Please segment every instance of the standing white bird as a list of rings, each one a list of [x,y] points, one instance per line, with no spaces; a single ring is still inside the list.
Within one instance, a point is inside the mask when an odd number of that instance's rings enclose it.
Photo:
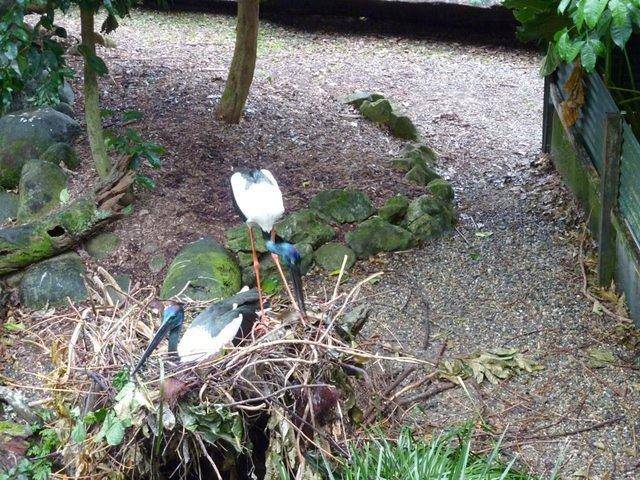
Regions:
[[[257,224],[262,231],[267,248],[271,253],[287,291],[293,303],[304,317],[305,313],[304,306],[304,297],[299,266],[301,257],[294,245],[277,239],[274,224],[284,215],[284,209],[282,193],[274,176],[266,169],[259,170],[246,170],[237,172],[232,175],[230,180],[235,201],[238,207],[246,219],[252,250],[253,264],[260,301],[262,318],[264,317],[263,298],[260,281],[259,263],[251,224]],[[292,294],[278,258],[282,257],[285,264],[290,269],[295,291],[295,298]]]

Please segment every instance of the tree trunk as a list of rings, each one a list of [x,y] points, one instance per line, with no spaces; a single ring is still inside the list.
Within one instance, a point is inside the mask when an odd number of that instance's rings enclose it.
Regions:
[[[95,163],[98,174],[103,180],[109,176],[112,166],[111,161],[107,153],[104,138],[102,127],[99,103],[99,90],[96,72],[91,67],[87,57],[84,60],[84,92],[85,118],[87,129],[87,133],[93,158]],[[92,10],[87,8],[81,8],[81,28],[82,44],[86,46],[91,54],[95,55],[94,15]]]
[[[259,0],[238,0],[238,12],[235,49],[224,92],[221,98],[217,111],[220,118],[229,123],[238,123],[242,114],[249,92],[250,87],[253,79],[256,61],[259,23]]]
[[[90,236],[105,225],[121,216],[123,209],[129,204],[127,194],[133,184],[135,173],[128,168],[128,163],[125,157],[113,170],[110,177],[104,181],[93,191],[87,195],[74,201],[42,218],[26,224],[8,228],[0,229],[0,275],[20,269],[28,265],[56,255],[70,249],[83,239]]]

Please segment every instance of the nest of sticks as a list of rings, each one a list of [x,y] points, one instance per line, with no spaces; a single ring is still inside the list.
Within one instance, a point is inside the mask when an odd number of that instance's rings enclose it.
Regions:
[[[56,426],[64,441],[59,460],[61,478],[201,478],[238,479],[242,478],[295,479],[320,478],[318,471],[326,468],[337,469],[349,456],[349,444],[361,436],[362,430],[375,422],[392,426],[404,409],[457,385],[440,376],[438,366],[444,347],[436,359],[424,360],[398,351],[372,337],[364,339],[361,332],[368,316],[361,287],[381,274],[372,275],[349,290],[341,293],[339,277],[332,296],[323,303],[311,305],[313,313],[304,321],[285,304],[274,304],[269,314],[273,327],[267,333],[244,340],[239,346],[227,348],[219,355],[197,363],[181,364],[160,349],[134,379],[129,374],[160,321],[155,311],[156,289],[136,286],[126,293],[106,271],[100,268],[87,280],[93,294],[91,303],[45,314],[27,330],[49,353],[55,370],[47,375],[48,404],[57,412]],[[208,304],[183,300],[187,319],[192,318]]]

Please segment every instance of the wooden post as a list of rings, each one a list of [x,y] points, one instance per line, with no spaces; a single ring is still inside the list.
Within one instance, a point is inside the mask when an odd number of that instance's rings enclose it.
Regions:
[[[542,149],[543,153],[549,153],[551,150],[552,122],[553,122],[554,107],[551,96],[551,90],[552,74],[545,76],[544,81],[543,113],[543,128]]]
[[[618,204],[618,194],[620,171],[620,165],[622,149],[622,117],[620,112],[607,113],[604,124],[603,170],[601,174],[601,190],[602,210],[599,225],[598,283],[602,286],[608,287],[614,277],[616,263],[615,230],[612,225],[611,217]]]

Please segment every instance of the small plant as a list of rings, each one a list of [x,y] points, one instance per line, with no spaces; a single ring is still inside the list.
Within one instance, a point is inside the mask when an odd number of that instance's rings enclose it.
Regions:
[[[112,150],[118,154],[126,156],[129,161],[129,167],[136,172],[136,183],[143,188],[155,188],[156,184],[152,178],[139,172],[145,161],[154,169],[158,169],[162,166],[160,157],[165,151],[163,147],[154,142],[145,141],[140,134],[140,133],[128,127],[124,132],[120,133],[112,130],[106,132],[106,138],[105,142],[108,150]],[[122,114],[122,124],[126,125],[137,122],[142,119],[142,113],[135,111],[127,111]],[[103,111],[103,116],[108,116],[113,115],[113,111]]]
[[[460,429],[428,441],[417,439],[409,429],[403,430],[396,441],[385,439],[381,432],[374,432],[375,437],[359,447],[351,447],[350,459],[345,459],[343,468],[338,472],[326,471],[329,480],[366,480],[375,479],[398,480],[462,479],[475,480],[521,480],[533,478],[513,469],[515,457],[506,465],[499,459],[500,441],[496,444],[490,455],[477,455],[471,452],[471,437],[472,429],[467,425]]]
[[[28,457],[23,459],[13,468],[5,472],[0,472],[0,480],[47,480],[51,476],[55,463],[55,459],[54,455],[61,445],[57,432],[53,428],[39,427],[36,426],[32,441],[27,451]]]

